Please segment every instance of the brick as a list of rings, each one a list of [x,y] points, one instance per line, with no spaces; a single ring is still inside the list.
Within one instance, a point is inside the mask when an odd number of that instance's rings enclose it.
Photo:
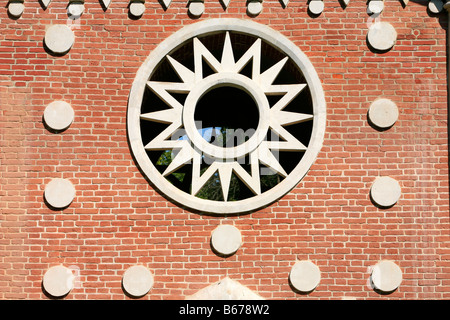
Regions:
[[[340,299],[345,296],[363,299],[449,299],[450,248],[448,236],[449,221],[446,32],[437,17],[430,17],[422,5],[410,2],[406,7],[388,4],[382,15],[395,26],[399,35],[394,49],[383,54],[370,51],[366,44],[367,17],[365,2],[354,3],[343,11],[338,3],[328,5],[319,17],[308,16],[306,3],[291,3],[284,9],[277,3],[265,3],[263,12],[258,17],[249,17],[245,11],[245,3],[231,2],[227,11],[217,2],[206,3],[207,11],[199,20],[222,17],[233,17],[259,22],[280,31],[303,50],[315,67],[323,86],[327,103],[327,126],[323,146],[316,161],[302,181],[282,199],[258,211],[238,216],[211,216],[192,212],[169,201],[149,184],[136,166],[127,143],[126,112],[129,92],[138,68],[157,45],[184,25],[196,22],[187,15],[185,4],[173,2],[167,12],[157,3],[146,3],[146,14],[138,20],[129,20],[126,6],[113,5],[104,13],[99,6],[93,6],[81,18],[74,46],[66,56],[55,57],[45,53],[42,44],[45,26],[67,20],[65,9],[51,4],[44,12],[37,2],[26,3],[25,13],[20,19],[12,20],[5,14],[0,15],[0,113],[0,299],[48,299],[41,290],[42,276],[51,265],[62,264],[79,268],[81,284],[64,299],[127,299],[120,286],[121,275],[132,264],[146,264],[155,276],[155,286],[143,299],[182,299],[228,275],[269,299]],[[367,288],[368,268],[383,259],[392,259],[402,268],[404,284],[393,294],[381,295]],[[309,259],[318,264],[323,274],[320,286],[306,296],[293,291],[287,277],[291,266],[299,259]],[[47,131],[42,122],[42,112],[47,104],[57,99],[68,99],[75,110],[75,120],[68,130],[57,134]],[[50,178],[66,177],[76,184],[77,198],[68,208],[53,210],[43,202],[43,191]],[[233,256],[217,256],[210,248],[210,232],[221,223],[232,223],[242,232],[243,244]],[[374,206],[368,193],[375,176],[394,176],[402,187],[402,196],[394,207],[385,210]],[[400,111],[399,121],[389,130],[378,131],[367,122],[367,110],[372,101],[384,96],[396,101]]]

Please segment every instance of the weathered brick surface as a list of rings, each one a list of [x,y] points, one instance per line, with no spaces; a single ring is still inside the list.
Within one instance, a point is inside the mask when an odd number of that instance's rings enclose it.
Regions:
[[[114,0],[105,13],[97,1],[86,0],[86,9],[75,29],[76,43],[67,55],[55,58],[45,51],[42,40],[48,25],[67,22],[66,1],[53,0],[46,11],[35,1],[28,1],[23,16],[16,20],[9,18],[4,6],[0,11],[0,299],[47,299],[41,288],[42,276],[49,267],[60,263],[79,271],[75,287],[65,299],[128,299],[121,289],[121,276],[130,265],[141,264],[148,266],[155,276],[154,288],[142,299],[180,299],[228,275],[268,299],[340,299],[344,297],[367,299],[450,299],[448,128],[446,42],[447,14],[430,15],[426,9],[427,1],[411,2],[404,8],[400,1],[388,0],[381,19],[390,22],[399,34],[394,50],[382,54],[371,52],[366,43],[367,30],[372,21],[367,14],[365,1],[354,1],[344,10],[338,1],[325,2],[325,11],[319,17],[310,17],[305,1],[291,1],[284,10],[278,1],[264,1],[263,13],[253,18],[245,14],[245,1],[232,1],[225,12],[218,1],[206,1],[206,12],[199,20],[187,16],[186,1],[174,0],[166,12],[157,1],[146,1],[146,13],[138,21],[128,18],[127,2]],[[256,21],[280,31],[304,51],[315,67],[323,84],[327,103],[327,126],[323,149],[307,176],[291,192],[276,203],[252,214],[225,218],[203,215],[180,208],[155,191],[142,175],[134,162],[127,142],[126,113],[128,94],[137,69],[153,49],[164,39],[185,25],[201,20],[219,17],[234,17]],[[395,261],[403,271],[403,283],[391,295],[379,295],[369,285],[370,268],[383,258]],[[310,259],[319,266],[322,276],[319,286],[309,295],[299,294],[289,286],[288,275],[295,260]],[[210,246],[211,231],[224,220],[235,225],[242,231],[243,245],[235,255],[226,258],[215,255]],[[77,188],[75,201],[65,210],[51,210],[43,201],[44,186],[53,178],[69,178]],[[59,98],[70,102],[75,112],[74,122],[68,130],[55,135],[44,127],[42,117],[46,105]],[[398,122],[389,130],[377,131],[367,123],[368,106],[378,97],[391,98],[401,110]],[[369,189],[376,176],[394,177],[402,186],[402,197],[391,209],[379,209],[370,202]]]

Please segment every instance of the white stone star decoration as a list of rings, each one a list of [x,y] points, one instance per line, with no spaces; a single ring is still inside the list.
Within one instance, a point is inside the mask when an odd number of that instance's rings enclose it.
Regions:
[[[145,150],[177,150],[177,153],[162,175],[167,176],[185,164],[192,163],[192,195],[196,195],[209,179],[218,171],[224,200],[227,200],[232,172],[256,195],[261,194],[259,163],[261,163],[285,178],[288,174],[271,151],[285,151],[304,152],[308,148],[283,127],[288,125],[312,120],[314,115],[294,112],[282,111],[307,85],[303,83],[295,84],[272,84],[288,60],[287,56],[265,71],[261,73],[261,39],[257,39],[245,53],[236,61],[230,36],[227,31],[220,61],[206,48],[198,38],[193,38],[194,62],[194,71],[188,68],[168,55],[166,56],[171,66],[182,82],[170,82],[148,81],[147,85],[170,109],[141,114],[141,120],[161,122],[170,125],[145,146]],[[218,86],[230,86],[239,88],[250,94],[256,103],[259,113],[259,123],[255,133],[244,144],[226,148],[209,143],[201,136],[194,120],[194,113],[197,102],[205,92]],[[201,175],[200,170],[203,154],[215,160]],[[248,173],[236,159],[249,156],[251,169]],[[203,78],[202,64],[204,60],[215,73]],[[181,127],[186,131],[187,139],[170,139]],[[253,64],[251,77],[244,76],[239,72],[249,63]],[[282,97],[271,108],[265,95],[277,95]],[[280,141],[266,141],[267,134],[270,129],[280,137]],[[170,93],[185,93],[187,97],[183,105]]]

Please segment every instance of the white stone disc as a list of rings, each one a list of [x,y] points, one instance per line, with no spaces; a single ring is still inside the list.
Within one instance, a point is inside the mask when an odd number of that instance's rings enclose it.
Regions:
[[[310,1],[309,4],[308,8],[312,14],[318,15],[322,13],[324,9],[324,2],[321,0],[312,0],[314,1]]]
[[[75,189],[72,183],[68,180],[59,178],[55,178],[49,182],[45,188],[44,195],[46,200],[52,207],[57,208],[63,208],[71,204],[75,196]]]
[[[430,0],[428,4],[429,11],[435,14],[440,13],[443,9],[443,1],[439,0]]]
[[[85,9],[85,7],[83,3],[70,3],[68,7],[68,13],[69,15],[74,17],[75,18],[79,18],[83,13]]]
[[[8,13],[14,17],[20,17],[24,11],[25,6],[24,5],[22,2],[10,2],[8,5]]]
[[[384,1],[380,0],[372,0],[371,2],[370,0],[368,7],[368,11],[372,13],[373,14],[378,14],[382,12],[384,8]]]
[[[368,116],[371,122],[375,125],[380,128],[388,128],[394,125],[398,119],[399,113],[397,106],[392,100],[388,99],[378,99],[372,103],[370,107],[368,112]]]
[[[132,15],[136,17],[138,17],[142,16],[145,11],[145,4],[141,2],[132,2],[129,7],[129,10]]]
[[[192,295],[185,297],[185,300],[265,300],[261,296],[244,286],[238,282],[227,277],[223,279],[200,290]]]
[[[191,1],[189,4],[188,10],[190,14],[196,17],[200,16],[204,13],[205,7],[204,3],[202,2],[195,1]]]
[[[53,25],[47,29],[45,36],[44,41],[48,49],[54,53],[61,54],[66,52],[70,50],[75,40],[75,36],[72,30],[66,25]]]
[[[44,120],[47,125],[51,128],[55,130],[63,130],[69,127],[73,121],[74,117],[74,112],[70,104],[64,101],[54,101],[47,106],[44,111]]]
[[[384,22],[377,22],[372,24],[369,30],[367,38],[370,45],[375,49],[383,51],[390,49],[393,47],[397,39],[397,33],[394,27],[390,23]]]
[[[212,233],[211,240],[211,244],[214,249],[218,252],[224,255],[230,255],[234,253],[238,250],[242,243],[242,239],[240,231],[235,227],[231,225],[219,225]]]
[[[395,179],[388,177],[381,177],[376,179],[372,186],[370,190],[371,197],[374,202],[379,205],[383,207],[390,207],[394,205],[399,199],[401,195],[401,188],[399,184]]]
[[[129,294],[135,297],[139,297],[143,296],[149,292],[153,286],[154,282],[153,276],[149,269],[145,267],[140,265],[136,265],[131,267],[126,270],[123,276],[122,280],[122,284],[125,291]]]
[[[71,270],[63,266],[59,265],[60,266],[55,266],[50,268],[44,275],[42,284],[45,291],[54,297],[61,297],[66,295],[72,290],[73,286],[74,275]]]
[[[302,292],[309,292],[315,289],[321,280],[321,276],[319,268],[312,262],[308,260],[303,260],[295,263],[291,270],[289,275],[289,279],[292,285],[298,290]]]
[[[248,14],[254,16],[260,14],[263,8],[263,6],[262,2],[258,1],[252,1],[248,3],[247,10]]]
[[[375,288],[384,292],[389,292],[393,291],[399,287],[402,281],[402,272],[398,265],[391,261],[383,260],[375,265],[372,271],[371,275],[371,279],[373,284]]]

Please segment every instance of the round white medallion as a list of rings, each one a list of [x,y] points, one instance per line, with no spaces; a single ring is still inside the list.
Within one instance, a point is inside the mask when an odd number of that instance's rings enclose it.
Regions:
[[[428,8],[432,13],[436,14],[440,13],[443,9],[444,5],[442,0],[430,0],[428,4]]]
[[[25,6],[24,6],[23,2],[10,2],[8,5],[8,12],[11,16],[16,17],[20,17],[24,11]]]
[[[63,266],[59,265],[60,266],[55,266],[50,268],[44,275],[42,284],[45,291],[54,297],[61,297],[66,295],[72,290],[73,286],[74,275],[71,270]]]
[[[372,186],[370,190],[370,194],[373,201],[377,204],[382,207],[390,207],[396,204],[399,199],[401,195],[401,188],[398,182],[394,179],[390,177],[381,177],[376,179]]]
[[[139,1],[135,1],[130,4],[129,9],[130,14],[136,17],[138,17],[142,16],[145,11],[146,8],[144,3]]]
[[[314,1],[310,1],[309,4],[308,8],[310,12],[316,15],[318,15],[322,13],[324,9],[324,2],[321,0],[312,0]]]
[[[47,125],[52,129],[58,131],[63,130],[69,127],[73,121],[74,117],[74,112],[70,104],[64,101],[54,101],[47,106],[44,111],[44,120]]]
[[[384,1],[380,0],[371,0],[369,3],[368,8],[368,12],[370,12],[372,14],[378,14],[382,12],[384,8]]]
[[[211,244],[214,249],[219,253],[225,255],[230,255],[234,253],[238,250],[242,243],[242,239],[240,231],[235,227],[231,225],[219,225],[212,233],[211,240]]]
[[[154,283],[154,279],[152,274],[149,269],[145,267],[140,265],[136,265],[131,267],[126,270],[123,276],[122,280],[122,284],[125,291],[129,294],[135,297],[139,297],[143,296],[148,293],[151,289]]]
[[[378,99],[372,103],[369,109],[368,114],[369,120],[376,126],[380,128],[388,128],[394,125],[398,119],[399,113],[397,106],[392,100],[388,99]]]
[[[394,45],[397,39],[397,33],[394,27],[390,23],[386,22],[376,22],[370,26],[367,37],[368,42],[373,48],[381,51],[385,51],[391,49]]]
[[[309,292],[315,289],[321,280],[321,276],[319,268],[312,262],[308,260],[302,260],[304,261],[299,261],[295,263],[291,270],[289,275],[289,279],[293,287],[299,291],[304,292]]]
[[[70,50],[75,40],[75,36],[72,30],[66,25],[53,25],[47,29],[44,40],[45,44],[49,50],[56,54],[60,54],[65,53]]]
[[[191,15],[195,17],[199,17],[200,16],[204,13],[205,7],[204,3],[199,1],[190,1],[189,4],[188,10]]]
[[[84,4],[80,2],[81,3],[73,2],[75,3],[70,3],[67,10],[68,10],[68,14],[75,19],[79,18],[83,13],[85,9],[85,8]]]
[[[383,260],[375,265],[372,271],[371,275],[371,279],[373,284],[375,288],[384,292],[391,292],[397,289],[400,285],[402,281],[402,272],[399,266],[393,262],[388,260]]]
[[[44,195],[45,199],[52,207],[57,208],[62,208],[66,207],[71,204],[75,196],[75,189],[72,183],[68,180],[59,178],[55,178],[49,182],[45,188]]]
[[[263,6],[262,1],[249,1],[247,5],[247,13],[252,16],[255,16],[261,13]]]

